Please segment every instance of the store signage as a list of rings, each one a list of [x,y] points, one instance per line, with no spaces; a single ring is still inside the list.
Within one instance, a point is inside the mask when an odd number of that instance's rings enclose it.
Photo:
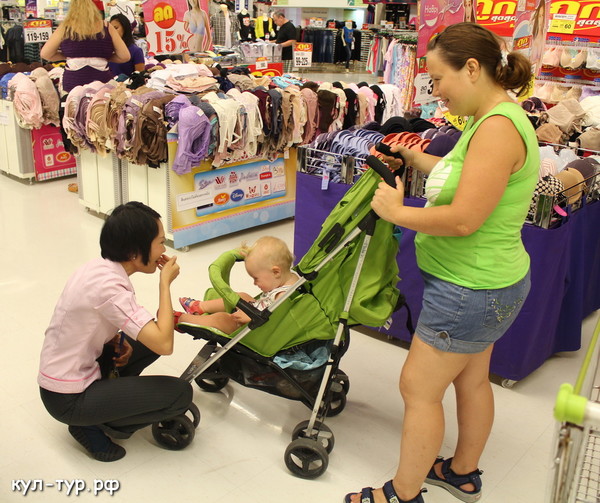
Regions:
[[[267,66],[262,69],[258,69],[256,65],[248,65],[248,68],[253,76],[259,77],[266,76],[270,77],[281,76],[283,75],[283,63],[278,63],[268,62]]]
[[[40,181],[76,173],[76,160],[74,156],[65,150],[62,136],[59,128],[52,125],[43,125],[42,127],[31,131],[34,166],[37,180]]]
[[[575,29],[576,17],[575,15],[563,14],[555,14],[552,19],[550,23],[549,32],[553,33],[564,34],[573,34]]]
[[[549,24],[550,0],[536,0],[532,3],[527,3],[527,5],[519,5],[517,12],[515,27],[513,35],[513,50],[519,51],[531,61],[534,69],[534,75],[538,74],[541,67],[541,62],[544,51],[548,25]]]
[[[27,18],[32,17],[36,18],[37,16],[37,0],[26,0],[25,7],[25,13]]]
[[[421,57],[425,55],[427,46],[430,40],[444,30],[447,26],[464,21],[464,7],[462,1],[440,0],[422,0],[420,5],[419,14],[419,24],[417,50],[417,57]]]
[[[446,119],[447,120],[456,128],[461,131],[463,131],[465,126],[466,126],[468,118],[462,116],[458,116],[451,114],[447,111],[446,111],[442,113]]]
[[[52,33],[52,20],[33,20],[25,23],[24,26],[24,31],[25,43],[44,43],[49,40]]]
[[[219,170],[206,172],[201,172],[194,175],[194,191],[177,195],[177,211],[182,211],[193,208],[197,217],[203,216],[230,209],[238,208],[250,204],[285,196],[287,191],[286,178],[283,159],[278,159],[272,162],[261,161]]]
[[[294,67],[302,68],[303,67],[312,67],[312,55],[313,47],[312,43],[296,43],[294,47],[293,55]]]
[[[268,68],[269,63],[267,58],[265,57],[258,57],[256,60],[255,66],[256,70],[263,70]]]
[[[476,15],[477,23],[486,27],[501,37],[512,37],[515,25],[518,0],[478,0]]]
[[[550,8],[550,26],[547,32],[550,36],[554,34],[560,35],[562,40],[573,40],[592,41],[597,42],[600,35],[600,1],[596,0],[552,0]]]
[[[189,41],[193,34],[185,29],[184,17],[188,9],[188,5],[187,0],[147,0],[142,5],[147,32],[148,52],[151,55],[170,54],[179,54],[189,50]],[[204,7],[205,1],[200,1],[199,3],[203,10],[207,10]],[[210,30],[208,26],[205,29]]]
[[[415,78],[414,82],[415,92],[415,96],[413,102],[416,104],[424,104],[437,100],[433,95],[433,82],[428,73],[419,73]]]

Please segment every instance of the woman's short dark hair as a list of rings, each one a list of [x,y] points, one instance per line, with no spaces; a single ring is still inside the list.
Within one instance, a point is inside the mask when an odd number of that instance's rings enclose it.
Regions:
[[[100,237],[101,256],[114,262],[125,262],[139,254],[144,264],[148,264],[152,241],[157,237],[159,229],[158,224],[160,216],[156,211],[142,203],[133,201],[116,207],[107,218],[103,226]]]
[[[123,29],[123,33],[122,38],[124,42],[127,47],[134,43],[133,32],[130,20],[123,14],[119,13],[112,16],[110,19],[111,22],[115,20],[119,22]]]
[[[455,70],[459,70],[464,67],[468,59],[474,58],[497,83],[507,90],[513,90],[520,96],[526,93],[530,85],[532,77],[532,71],[531,62],[522,54],[518,52],[505,52],[506,64],[503,55],[503,40],[489,29],[475,23],[467,22],[461,22],[448,27],[428,43],[427,51],[439,51],[441,58]]]

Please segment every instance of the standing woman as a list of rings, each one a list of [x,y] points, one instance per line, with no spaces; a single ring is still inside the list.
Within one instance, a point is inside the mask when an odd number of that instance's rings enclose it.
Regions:
[[[41,353],[38,380],[42,400],[49,413],[57,420],[68,425],[68,431],[89,453],[94,459],[105,462],[115,461],[125,456],[125,449],[109,438],[128,438],[137,430],[150,424],[172,418],[186,412],[192,402],[192,389],[189,383],[176,377],[138,375],[161,355],[171,354],[173,350],[174,332],[170,285],[180,272],[175,258],[165,256],[165,233],[158,213],[140,202],[129,202],[114,209],[105,222],[100,235],[101,258],[94,259],[78,268],[68,281],[58,301],[46,332]],[[160,269],[159,288],[159,306],[156,318],[137,302],[129,276],[138,272],[151,274]],[[111,345],[116,351],[116,360],[105,356],[111,353]],[[117,370],[120,377],[110,378]]]
[[[61,86],[66,94],[79,85],[85,85],[95,81],[107,82],[112,79],[113,75],[108,66],[108,62],[124,63],[130,60],[129,50],[115,29],[109,24],[103,21],[101,13],[91,0],[71,0],[69,10],[64,20],[43,47],[40,54],[43,59],[50,61],[59,61],[66,60],[66,65]]]
[[[490,359],[494,342],[504,334],[519,313],[530,288],[529,258],[521,239],[521,230],[538,176],[539,152],[535,131],[522,108],[506,93],[509,89],[524,94],[531,79],[531,64],[521,53],[502,53],[502,41],[488,29],[474,23],[459,23],[450,26],[429,42],[426,55],[429,74],[433,81],[433,94],[441,100],[453,115],[470,116],[465,129],[453,150],[442,159],[402,147],[392,147],[392,151],[399,151],[410,166],[428,175],[425,208],[404,207],[404,185],[396,178],[397,188],[381,183],[370,204],[381,218],[400,226],[418,231],[415,241],[417,261],[424,279],[423,307],[400,379],[400,389],[405,406],[399,464],[395,476],[380,489],[347,494],[345,502],[424,502],[420,489],[424,482],[442,487],[464,502],[475,502],[481,498],[480,458],[492,428],[494,413],[493,394],[489,380]],[[451,383],[456,391],[458,437],[453,456],[446,459],[437,458],[444,438],[444,415],[442,400]],[[387,158],[392,167],[399,161]]]
[[[110,19],[110,24],[120,36],[127,47],[130,55],[130,60],[124,63],[119,63],[109,62],[109,67],[115,77],[124,73],[129,77],[132,73],[144,71],[145,67],[145,59],[142,49],[135,44],[130,21],[125,15],[120,13],[113,15]]]

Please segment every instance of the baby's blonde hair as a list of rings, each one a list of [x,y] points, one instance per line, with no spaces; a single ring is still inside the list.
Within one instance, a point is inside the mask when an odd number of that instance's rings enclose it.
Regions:
[[[266,236],[259,238],[252,246],[248,246],[243,242],[240,250],[246,260],[251,256],[255,256],[261,259],[268,267],[276,266],[280,267],[282,271],[290,271],[294,260],[294,257],[284,241],[278,238],[270,236]]]

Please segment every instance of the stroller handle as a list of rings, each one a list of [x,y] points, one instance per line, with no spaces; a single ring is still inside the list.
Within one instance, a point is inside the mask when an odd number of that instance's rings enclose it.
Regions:
[[[380,159],[373,155],[369,155],[366,159],[366,162],[370,168],[371,168],[380,175],[387,184],[395,188],[396,187],[395,176],[402,176],[404,168],[404,165],[396,172],[392,172]]]

